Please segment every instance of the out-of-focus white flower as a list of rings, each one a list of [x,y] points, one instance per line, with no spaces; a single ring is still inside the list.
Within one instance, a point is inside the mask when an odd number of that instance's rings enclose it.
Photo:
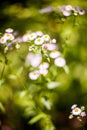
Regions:
[[[8,28],[4,31],[7,33],[12,33],[13,31],[13,29],[12,28]]]
[[[37,36],[37,34],[36,33],[32,33],[28,35],[28,37],[30,41],[34,40]]]
[[[56,58],[60,56],[60,52],[59,52],[56,50],[55,50],[51,52],[49,56],[52,58]]]
[[[59,57],[57,58],[56,58],[54,62],[56,66],[61,67],[65,66],[66,62],[64,58],[60,57]]]
[[[40,74],[38,70],[36,70],[29,73],[29,78],[32,80],[37,80],[39,78]]]
[[[85,112],[81,112],[81,114],[80,114],[83,118],[84,116],[85,118],[86,114]]]
[[[70,11],[74,8],[70,5],[66,5],[65,8],[66,11]]]
[[[21,48],[20,47],[20,44],[16,44],[15,47],[17,49]]]
[[[40,74],[45,75],[43,76],[47,75],[48,71],[47,69],[39,69]]]
[[[51,42],[52,43],[56,43],[56,39],[52,39]]]
[[[43,62],[39,65],[39,69],[44,70],[42,69],[47,69],[49,67],[49,63],[47,62]]]
[[[70,16],[71,14],[71,12],[66,10],[64,10],[63,13],[64,16]]]
[[[38,65],[41,63],[42,59],[42,55],[40,54],[29,53],[26,58],[26,64],[27,66],[30,65],[34,67],[40,66]]]
[[[44,35],[43,34],[41,31],[37,31],[36,34],[36,35],[40,37]]]
[[[72,111],[72,114],[76,116],[80,115],[82,111],[81,110],[79,107],[75,107]]]
[[[7,40],[14,40],[14,38],[13,34],[9,33],[5,33],[4,36]]]
[[[41,101],[48,110],[52,109],[51,108],[51,102],[50,101],[45,99],[46,98],[41,98]]]
[[[47,46],[47,50],[52,51],[52,50],[56,50],[57,49],[57,45],[52,43],[48,43],[46,44]]]
[[[0,38],[0,43],[2,44],[6,43],[7,40],[4,36]]]
[[[29,40],[29,34],[25,34],[25,36],[24,34],[22,38],[23,42],[25,42]]]
[[[51,81],[53,82],[49,82],[47,86],[48,89],[53,89],[59,86],[60,84],[60,82],[55,82]]]
[[[75,104],[71,106],[71,109],[73,109],[77,107],[77,104]]]
[[[43,35],[43,37],[44,41],[48,42],[50,40],[50,36],[47,34]]]
[[[52,12],[53,11],[53,7],[46,7],[48,8],[44,8],[39,11],[41,13],[45,13]]]
[[[42,47],[42,49],[48,49],[48,44],[43,44]]]
[[[36,45],[40,45],[44,43],[44,39],[41,37],[37,37],[39,38],[36,38],[34,42]]]

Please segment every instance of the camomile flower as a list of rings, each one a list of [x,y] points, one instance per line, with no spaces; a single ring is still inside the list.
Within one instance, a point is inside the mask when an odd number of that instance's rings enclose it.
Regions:
[[[12,33],[13,31],[13,29],[12,28],[8,28],[4,31],[7,33]]]
[[[7,40],[4,36],[0,38],[0,43],[2,44],[6,43]]]
[[[60,52],[56,51],[58,50],[54,50],[48,55],[52,58],[56,58],[60,56]]]
[[[43,37],[43,33],[41,31],[37,31],[36,34],[36,35],[41,37],[42,35]]]
[[[44,41],[48,42],[50,40],[50,36],[47,34],[43,35],[43,37]]]
[[[71,12],[66,10],[65,10],[62,12],[64,16],[70,16],[71,14]]]
[[[44,75],[43,76],[47,75],[48,71],[47,69],[39,69],[40,74]]]
[[[52,39],[51,42],[52,43],[56,43],[56,39]]]
[[[9,33],[5,33],[4,36],[7,40],[14,40],[14,38],[13,34]]]
[[[52,43],[47,43],[46,46],[47,46],[47,50],[52,51],[52,50],[56,50],[57,49],[57,45]]]
[[[77,116],[81,114],[81,109],[79,107],[75,107],[72,111],[72,114],[76,116]]]
[[[23,42],[25,42],[29,40],[28,35],[30,34],[24,34],[22,38]]]
[[[35,39],[37,36],[37,34],[36,33],[32,33],[28,35],[28,39],[31,41]]]
[[[77,104],[75,104],[71,106],[71,108],[72,110],[77,107]]]
[[[61,67],[65,66],[66,62],[64,58],[60,57],[59,57],[57,58],[56,58],[54,62],[56,66]]]
[[[42,55],[41,54],[37,54],[29,53],[26,58],[26,64],[27,66],[30,65],[33,67],[35,67],[39,66],[40,62],[41,64],[42,59]]]
[[[70,11],[74,8],[70,5],[66,5],[65,8],[66,11]]]
[[[40,45],[44,43],[44,39],[41,37],[37,37],[39,38],[36,38],[34,42],[36,45]]]
[[[36,70],[29,73],[29,78],[32,80],[37,80],[39,78],[40,74],[38,70]]]
[[[49,63],[47,62],[43,62],[39,65],[39,69],[44,70],[42,69],[47,69],[49,67]]]

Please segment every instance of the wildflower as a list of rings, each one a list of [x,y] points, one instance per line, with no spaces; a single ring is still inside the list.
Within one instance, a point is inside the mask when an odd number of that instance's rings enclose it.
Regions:
[[[0,38],[0,43],[2,44],[6,43],[7,40],[4,36]]]
[[[43,62],[39,65],[39,69],[47,69],[49,67],[49,63],[47,62]]]
[[[43,76],[47,75],[48,71],[47,69],[39,69],[40,74],[44,75]]]
[[[30,41],[34,40],[37,36],[36,33],[32,33],[28,35],[28,37]]]
[[[71,113],[69,117],[69,119],[72,119],[75,115],[79,121],[82,121],[81,117],[85,117],[86,115],[85,111],[84,111],[85,109],[86,108],[82,106],[80,109],[77,105],[78,104],[74,104],[71,108],[72,109]],[[84,108],[84,109],[83,110],[83,108]]]
[[[74,8],[70,5],[66,5],[65,8],[66,11],[70,11]]]
[[[52,43],[56,43],[56,39],[52,39],[51,42]]]
[[[63,13],[64,16],[70,16],[71,14],[71,12],[69,11],[64,10]]]
[[[36,67],[39,66],[40,62],[41,64],[42,59],[42,55],[40,54],[29,53],[26,58],[26,64],[28,67],[29,63],[32,67]]]
[[[43,35],[43,37],[44,41],[48,42],[50,40],[50,36],[46,34],[47,35]]]
[[[36,45],[40,45],[44,43],[44,39],[41,37],[37,37],[39,38],[36,38],[34,42]]]
[[[60,57],[59,57],[57,58],[56,58],[54,62],[56,66],[61,67],[65,66],[66,62],[64,58]]]
[[[4,36],[7,40],[14,40],[14,38],[13,34],[9,33],[5,33]]]
[[[15,47],[17,49],[21,48],[20,47],[20,44],[16,44]]]
[[[25,42],[29,40],[29,38],[28,34],[25,34],[22,38],[23,42]]]
[[[37,80],[39,78],[40,74],[38,70],[36,70],[29,73],[29,78],[32,80]]]
[[[44,8],[39,11],[41,13],[45,13],[52,12],[53,11],[53,7],[46,7],[48,8]]]
[[[43,37],[43,33],[41,31],[37,31],[36,34],[36,35],[41,37],[42,35]]]
[[[9,28],[4,31],[7,33],[12,33],[13,31],[13,29],[11,28]]]
[[[52,43],[48,43],[46,44],[47,46],[47,50],[52,51],[52,50],[56,50],[57,49],[57,45]]]
[[[53,50],[50,54],[49,56],[52,58],[56,58],[60,56],[60,52],[56,51],[58,50]]]

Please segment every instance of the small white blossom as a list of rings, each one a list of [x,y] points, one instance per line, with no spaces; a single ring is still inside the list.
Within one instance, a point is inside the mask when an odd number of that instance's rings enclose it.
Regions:
[[[60,52],[59,52],[56,50],[53,51],[48,55],[52,58],[56,58],[60,56]]]
[[[71,12],[66,10],[64,10],[63,13],[64,16],[70,16],[71,14]]]
[[[26,63],[27,67],[29,64],[34,67],[40,66],[38,65],[41,63],[42,59],[42,55],[41,54],[37,54],[29,53],[26,58]]]
[[[47,69],[49,67],[49,63],[47,62],[43,62],[39,65],[39,69],[44,70],[42,69]]]
[[[80,114],[83,118],[84,116],[85,118],[86,114],[85,112],[81,112],[81,114]]]
[[[39,78],[40,74],[38,70],[36,70],[29,73],[29,78],[32,80],[37,80]]]
[[[43,37],[43,33],[41,31],[37,31],[36,34],[36,35],[41,37],[42,35]]]
[[[43,76],[47,75],[48,71],[47,69],[39,69],[40,74],[45,75]]]
[[[28,35],[28,37],[30,41],[34,40],[37,36],[37,34],[36,33],[32,33]]]
[[[44,39],[41,37],[37,37],[39,38],[36,38],[34,42],[36,45],[40,45],[44,43]]]
[[[50,40],[50,36],[47,34],[45,35],[43,35],[43,37],[44,41],[48,42]]]
[[[71,109],[73,109],[77,107],[77,104],[75,104],[71,106]]]
[[[74,8],[70,5],[66,5],[65,8],[66,11],[70,11]]]
[[[56,39],[52,39],[51,42],[52,43],[56,43]]]
[[[22,38],[23,42],[25,42],[29,40],[29,36],[30,35],[26,34],[25,35],[24,34]]]
[[[14,38],[13,34],[7,33],[5,33],[4,36],[7,40],[14,40]]]
[[[57,45],[52,43],[48,43],[47,46],[47,50],[52,51],[52,50],[56,50],[57,49]]]
[[[76,116],[80,115],[82,111],[81,110],[79,107],[75,107],[72,111],[72,114]]]
[[[57,58],[56,58],[54,62],[56,66],[61,67],[65,66],[66,62],[64,58],[60,57],[59,57]]]
[[[11,28],[9,28],[4,31],[7,33],[12,33],[13,31],[13,29]]]

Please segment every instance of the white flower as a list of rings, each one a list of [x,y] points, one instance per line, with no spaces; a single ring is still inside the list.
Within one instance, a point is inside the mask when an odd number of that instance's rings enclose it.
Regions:
[[[71,12],[66,10],[64,10],[63,13],[64,16],[70,16],[71,14]]]
[[[17,43],[15,46],[16,49],[19,49],[20,48],[20,44]]]
[[[39,65],[39,69],[43,69],[41,70],[46,69],[49,67],[49,63],[47,62],[43,62]]]
[[[43,37],[43,33],[41,31],[37,31],[36,34],[36,35],[41,37],[42,35]]]
[[[57,58],[56,58],[54,62],[56,66],[61,67],[65,66],[66,62],[64,58],[60,57],[59,57]]]
[[[28,37],[30,41],[34,40],[37,36],[37,34],[36,33],[32,33],[28,35]]]
[[[13,31],[13,29],[11,28],[9,28],[4,31],[7,33],[12,33]]]
[[[0,38],[0,43],[2,44],[6,43],[7,40],[4,36]]]
[[[38,70],[36,70],[29,73],[29,78],[32,80],[37,80],[39,78],[40,74]]]
[[[58,50],[54,50],[48,55],[52,58],[56,58],[60,56],[60,52],[56,51]]]
[[[27,67],[29,64],[34,67],[40,66],[38,65],[41,63],[42,59],[42,55],[41,54],[37,54],[29,53],[26,58],[26,63]]]
[[[40,74],[45,75],[43,76],[47,75],[48,71],[47,69],[39,69]]]
[[[52,43],[56,43],[56,39],[52,39],[51,42]]]
[[[71,106],[71,109],[73,109],[77,107],[77,104],[75,104]]]
[[[40,45],[44,43],[44,39],[41,37],[37,37],[39,38],[36,38],[34,42],[36,45]]]
[[[72,111],[72,114],[76,116],[80,115],[82,111],[81,110],[79,107],[75,107]]]
[[[83,117],[87,115],[86,114],[85,112],[81,112],[81,114],[79,114]]]
[[[48,43],[46,44],[47,46],[47,50],[52,51],[52,50],[56,50],[57,49],[57,45],[52,43]]]
[[[47,34],[45,35],[43,35],[43,37],[44,41],[48,42],[50,40],[50,36]]]
[[[14,38],[13,34],[7,33],[5,33],[4,36],[7,40],[14,40]]]
[[[66,5],[65,8],[66,11],[70,11],[74,8],[70,5]]]
[[[28,36],[30,35],[27,34],[23,35],[22,39],[24,43],[25,42],[29,40]]]

